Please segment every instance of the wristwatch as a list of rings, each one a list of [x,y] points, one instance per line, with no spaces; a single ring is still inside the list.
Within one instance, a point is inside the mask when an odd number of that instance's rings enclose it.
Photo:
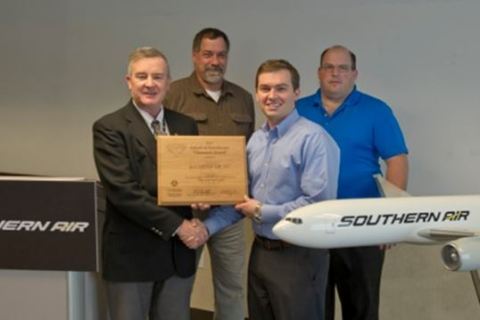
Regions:
[[[262,204],[261,202],[257,202],[257,204],[255,206],[253,214],[252,219],[255,223],[261,223],[262,221],[262,217],[261,210]]]

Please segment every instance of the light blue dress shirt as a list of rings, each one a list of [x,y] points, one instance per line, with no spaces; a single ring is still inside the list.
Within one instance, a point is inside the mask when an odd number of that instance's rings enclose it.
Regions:
[[[275,127],[271,128],[266,123],[252,135],[247,146],[248,167],[250,196],[262,203],[262,223],[253,223],[255,233],[271,239],[278,239],[271,231],[273,226],[287,214],[295,209],[306,205],[324,200],[336,198],[339,169],[339,150],[335,142],[325,130],[316,124],[298,115],[295,109]],[[232,207],[224,206],[213,209],[205,222],[210,234],[214,233],[242,218],[243,215],[235,211]]]

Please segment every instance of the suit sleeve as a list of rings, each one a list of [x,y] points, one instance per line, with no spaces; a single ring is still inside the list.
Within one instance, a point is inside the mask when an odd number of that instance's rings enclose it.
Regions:
[[[147,190],[141,180],[146,173],[137,172],[139,167],[131,163],[135,161],[140,162],[148,160],[137,158],[132,151],[133,146],[128,143],[128,138],[125,133],[118,129],[115,129],[101,121],[94,123],[93,130],[94,156],[97,169],[101,180],[106,190],[108,202],[114,206],[116,212],[128,219],[150,230],[167,240],[171,237],[182,222],[184,218],[178,213],[166,207],[159,207],[156,202],[156,197],[152,195],[152,191]],[[150,163],[151,168],[147,167],[148,174],[155,175],[155,167]]]

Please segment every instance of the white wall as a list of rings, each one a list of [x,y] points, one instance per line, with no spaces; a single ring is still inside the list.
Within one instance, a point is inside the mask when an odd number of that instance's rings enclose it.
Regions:
[[[216,26],[227,32],[232,42],[228,78],[252,90],[256,67],[267,58],[287,58],[298,68],[302,76],[302,92],[307,95],[317,88],[316,71],[321,49],[340,42],[357,53],[359,73],[358,88],[383,98],[391,104],[404,130],[411,154],[410,193],[420,195],[479,193],[480,170],[475,166],[480,156],[480,92],[478,85],[480,46],[478,39],[480,2],[473,0],[242,0],[208,0],[196,1],[178,0],[136,1],[114,0],[4,0],[0,5],[0,39],[2,46],[0,65],[0,171],[96,177],[92,158],[91,125],[95,119],[122,106],[129,97],[123,79],[128,52],[137,46],[152,45],[164,51],[169,57],[174,79],[191,73],[190,51],[192,37],[201,27]],[[478,309],[468,274],[454,274],[441,270],[438,248],[399,246],[389,253],[384,274],[382,312],[382,319],[473,319]]]

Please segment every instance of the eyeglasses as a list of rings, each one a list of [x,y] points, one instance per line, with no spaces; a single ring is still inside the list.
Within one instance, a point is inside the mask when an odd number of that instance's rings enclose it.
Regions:
[[[331,64],[325,64],[321,66],[321,70],[322,69],[328,72],[334,72],[335,70],[339,73],[343,74],[348,72],[352,70],[352,69],[350,65],[346,65],[344,64],[336,66]]]

